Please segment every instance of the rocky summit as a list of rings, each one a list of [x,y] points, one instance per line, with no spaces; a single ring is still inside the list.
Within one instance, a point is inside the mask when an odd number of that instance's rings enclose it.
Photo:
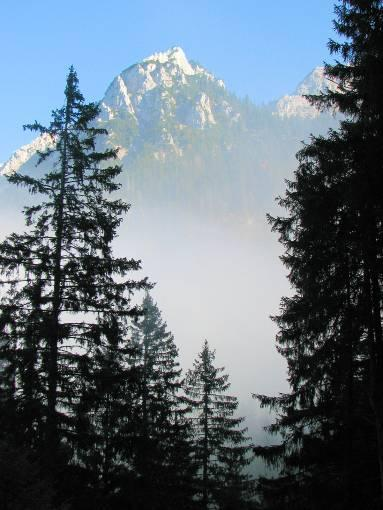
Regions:
[[[299,141],[308,137],[311,132],[318,133],[324,131],[336,121],[328,114],[319,113],[303,95],[317,93],[333,85],[325,78],[323,68],[317,67],[298,85],[295,92],[267,105],[258,106],[247,100],[240,99],[227,90],[223,81],[195,62],[188,59],[181,48],[175,47],[163,52],[156,53],[122,71],[111,83],[100,103],[100,114],[96,124],[108,130],[106,146],[119,148],[119,157],[124,168],[122,179],[124,192],[135,205],[166,206],[180,205],[195,211],[208,211],[241,218],[251,222],[255,212],[268,196],[268,203],[283,185],[283,178],[290,175],[295,166],[294,155],[299,148]],[[45,135],[22,147],[0,168],[1,173],[7,174],[30,167],[36,162],[36,154],[54,143],[50,137]]]
[[[295,91],[292,95],[285,95],[276,102],[276,114],[281,117],[291,117],[314,118],[318,117],[320,113],[318,109],[311,105],[305,96],[308,95],[317,95],[327,90],[336,90],[336,84],[327,79],[324,73],[324,67],[318,66],[310,73],[303,80],[297,87]]]

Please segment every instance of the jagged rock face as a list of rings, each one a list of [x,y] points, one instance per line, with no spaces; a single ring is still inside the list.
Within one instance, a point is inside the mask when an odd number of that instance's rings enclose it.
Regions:
[[[327,90],[336,90],[336,84],[335,84],[327,79],[324,73],[324,67],[318,66],[308,75],[304,79],[298,86],[293,95],[286,95],[277,101],[275,114],[281,117],[291,117],[314,118],[318,117],[320,114],[319,110],[312,106],[303,95],[318,94]]]
[[[224,84],[200,66],[189,62],[181,48],[176,47],[162,53],[157,53],[147,58],[143,62],[131,66],[114,79],[107,91],[101,103],[104,115],[109,121],[123,112],[133,116],[138,124],[146,121],[149,114],[155,116],[177,115],[177,110],[187,106],[191,113],[190,117],[197,121],[197,126],[202,128],[209,123],[214,123],[214,114],[212,110],[218,105],[212,105],[205,93],[201,91],[200,97],[193,103],[186,104],[178,104],[177,98],[180,98],[180,88],[188,88],[183,86],[193,85],[199,79],[203,89],[202,81],[209,82],[224,89]],[[185,117],[178,120],[181,124],[186,122]]]
[[[286,95],[277,101],[275,114],[282,118],[298,117],[309,118],[315,118],[319,116],[320,112],[314,107],[310,104],[306,98],[301,95]]]
[[[116,145],[121,145],[121,138],[118,132],[118,121],[122,119],[131,125],[136,134],[125,149],[129,151],[138,151],[143,140],[149,141],[160,150],[165,148],[182,154],[182,147],[177,141],[179,131],[186,127],[204,129],[217,123],[216,117],[233,122],[238,118],[238,113],[229,107],[225,98],[227,94],[222,80],[218,80],[202,67],[189,61],[181,48],[176,47],[162,53],[157,53],[130,67],[117,76],[109,87],[101,103],[101,112],[100,122],[104,122],[114,135]]]

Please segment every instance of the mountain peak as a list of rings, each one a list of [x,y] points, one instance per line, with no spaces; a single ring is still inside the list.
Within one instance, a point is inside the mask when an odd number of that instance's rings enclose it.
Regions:
[[[223,97],[224,83],[216,78],[204,68],[193,62],[188,60],[182,48],[175,46],[165,51],[156,53],[127,68],[115,78],[107,90],[101,104],[101,121],[112,123],[116,126],[120,119],[128,117],[135,129],[139,131],[141,138],[147,137],[154,132],[155,125],[158,132],[162,133],[161,141],[170,139],[169,129],[181,129],[185,126],[203,128],[216,124],[215,117],[223,111],[229,121],[233,115],[226,105],[227,101]],[[108,131],[113,132],[113,125],[108,125]]]
[[[196,74],[196,69],[191,65],[184,52],[182,48],[176,46],[171,48],[164,52],[159,52],[152,55],[144,59],[143,62],[157,62],[161,64],[165,64],[169,63],[175,65],[181,69],[185,75],[192,75]]]
[[[322,66],[317,66],[299,83],[294,94],[297,95],[316,95],[326,91],[326,89],[332,90],[336,90],[336,85],[332,82],[327,79],[325,72],[325,68]]]
[[[134,103],[138,104],[148,92],[155,90],[166,89],[170,89],[174,86],[180,86],[190,84],[193,79],[203,78],[216,83],[219,87],[224,87],[222,80],[218,80],[204,68],[188,60],[182,48],[175,46],[163,52],[155,53],[122,71],[115,79],[107,91],[104,99],[104,103],[108,104],[111,96],[115,99],[119,96],[119,103],[124,103],[129,107],[130,113],[133,113]]]
[[[310,104],[308,100],[303,96],[310,95],[317,95],[328,90],[336,91],[337,87],[336,84],[331,81],[326,77],[324,66],[317,66],[299,83],[295,91],[292,95],[285,95],[276,103],[276,115],[282,117],[290,117],[315,118],[320,114],[319,110],[314,106]]]

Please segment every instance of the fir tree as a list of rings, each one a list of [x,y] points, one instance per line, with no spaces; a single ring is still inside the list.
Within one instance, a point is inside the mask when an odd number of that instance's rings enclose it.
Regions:
[[[283,443],[275,448],[258,448],[258,452],[270,462],[281,467],[281,476],[275,480],[262,480],[261,486],[266,497],[273,500],[271,508],[318,509],[323,507],[355,509],[367,504],[371,508],[381,508],[383,489],[382,411],[383,407],[382,293],[383,215],[381,194],[383,157],[382,132],[383,5],[381,1],[345,0],[337,6],[336,30],[347,39],[343,43],[329,42],[330,51],[341,54],[345,62],[325,66],[328,77],[337,83],[338,88],[310,100],[321,107],[335,107],[346,116],[337,132],[331,130],[327,137],[315,137],[298,155],[299,165],[294,181],[289,183],[286,195],[280,202],[290,212],[287,218],[269,218],[286,249],[283,261],[289,269],[289,278],[295,290],[295,296],[282,299],[281,313],[275,319],[279,327],[278,348],[288,361],[291,393],[272,398],[259,395],[262,404],[275,409],[280,417],[268,430],[282,435]]]
[[[120,187],[115,181],[122,169],[117,165],[108,165],[117,155],[116,150],[97,151],[96,138],[107,133],[96,127],[96,118],[99,112],[98,104],[86,104],[79,90],[76,72],[71,68],[67,78],[64,107],[53,112],[53,119],[48,129],[36,123],[26,127],[50,138],[50,147],[38,160],[49,170],[41,178],[16,173],[9,177],[10,182],[26,187],[32,193],[42,197],[35,205],[25,208],[26,223],[29,228],[24,234],[12,234],[0,246],[0,259],[3,289],[0,320],[3,367],[1,371],[2,405],[7,411],[11,409],[16,422],[7,423],[23,434],[32,430],[45,454],[46,465],[51,473],[59,470],[59,454],[66,452],[66,463],[70,460],[76,443],[74,422],[83,383],[83,375],[109,342],[111,327],[117,345],[126,335],[127,320],[138,313],[130,301],[133,290],[147,287],[147,280],[133,281],[127,274],[140,268],[140,261],[113,257],[111,244],[128,205],[120,200],[111,199],[107,196]]]
[[[154,509],[169,508],[189,508],[192,504],[193,489],[192,484],[193,467],[191,461],[191,447],[189,441],[189,426],[185,417],[186,409],[181,398],[180,391],[182,383],[177,350],[172,333],[168,331],[159,309],[148,292],[142,303],[143,315],[132,327],[132,353],[130,364],[137,380],[137,385],[133,386],[131,396],[133,414],[131,422],[131,447],[134,469],[136,473],[137,494],[142,508]]]
[[[251,497],[252,483],[250,479],[242,470],[251,462],[251,447],[245,434],[247,429],[239,427],[244,418],[235,418],[234,414],[238,406],[238,398],[225,394],[230,386],[228,375],[223,373],[223,368],[214,367],[215,352],[210,349],[206,340],[203,349],[194,362],[193,369],[188,371],[185,384],[185,394],[192,413],[194,440],[194,456],[198,472],[198,491],[202,508],[206,509],[216,505],[221,509],[238,508],[244,508]]]
[[[119,508],[123,505],[122,494],[126,489],[132,476],[130,465],[131,458],[126,453],[131,440],[128,431],[131,425],[132,405],[130,397],[133,387],[138,383],[128,362],[133,348],[126,342],[120,342],[120,333],[115,324],[108,322],[103,325],[107,343],[96,347],[92,359],[82,366],[81,384],[75,410],[75,427],[77,463],[83,468],[84,482],[90,490],[81,492],[83,500],[78,503],[79,508],[89,507],[102,509]]]

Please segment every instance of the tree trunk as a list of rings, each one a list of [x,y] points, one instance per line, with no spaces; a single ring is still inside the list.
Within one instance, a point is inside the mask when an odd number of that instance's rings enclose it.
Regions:
[[[69,97],[67,95],[66,106],[65,122],[63,134],[63,147],[61,157],[61,170],[60,193],[58,199],[56,222],[54,260],[53,279],[53,287],[52,306],[49,337],[48,387],[47,406],[47,437],[46,437],[48,461],[48,466],[51,470],[55,465],[55,461],[59,442],[57,416],[57,397],[58,375],[58,346],[60,339],[60,316],[63,285],[62,278],[62,257],[64,210],[64,202],[66,183],[66,177],[68,169],[68,130],[71,106]]]
[[[204,402],[204,427],[203,450],[203,486],[202,499],[203,509],[207,510],[208,506],[208,459],[209,457],[208,446],[208,395],[205,389]]]
[[[354,355],[353,342],[355,334],[354,328],[353,313],[351,306],[350,275],[348,269],[347,274],[347,310],[345,316],[345,362],[345,366],[344,411],[345,432],[344,455],[344,475],[345,479],[344,496],[344,506],[345,510],[352,508],[353,502],[353,477],[354,473],[353,444],[353,405],[354,393],[353,388],[354,374],[353,359]]]

